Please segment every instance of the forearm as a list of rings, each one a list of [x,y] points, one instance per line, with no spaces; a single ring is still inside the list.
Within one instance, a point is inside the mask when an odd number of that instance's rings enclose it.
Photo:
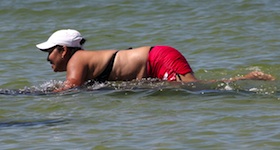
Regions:
[[[77,87],[77,85],[67,80],[63,82],[65,83],[62,84],[62,86],[58,87],[53,90],[53,92],[60,92],[73,88]]]
[[[260,71],[255,71],[251,72],[245,75],[233,77],[228,79],[216,80],[211,80],[209,81],[216,82],[220,81],[225,82],[232,82],[242,80],[256,80],[271,81],[275,80],[276,78],[269,74],[266,74]]]

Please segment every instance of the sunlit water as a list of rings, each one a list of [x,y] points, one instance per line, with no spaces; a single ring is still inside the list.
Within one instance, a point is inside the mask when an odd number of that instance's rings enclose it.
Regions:
[[[134,149],[257,149],[277,149],[280,145],[280,113],[279,109],[280,91],[279,80],[274,81],[240,81],[228,83],[223,82],[209,83],[185,83],[165,82],[154,79],[147,79],[139,81],[122,81],[91,84],[59,93],[53,93],[52,90],[60,86],[65,78],[65,73],[54,73],[46,60],[47,54],[37,50],[35,44],[42,42],[54,31],[63,28],[73,28],[78,30],[87,38],[86,49],[123,49],[146,45],[172,45],[185,55],[194,70],[197,78],[205,80],[228,78],[245,74],[254,70],[260,70],[273,75],[279,79],[280,17],[280,2],[273,0],[251,0],[223,1],[214,0],[210,1],[167,0],[131,1],[121,0],[93,1],[11,0],[0,2],[0,28],[1,32],[0,67],[0,141],[1,149]]]

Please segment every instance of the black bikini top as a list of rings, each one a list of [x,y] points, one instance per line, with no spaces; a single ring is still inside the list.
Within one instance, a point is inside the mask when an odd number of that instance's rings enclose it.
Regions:
[[[97,77],[96,76],[95,81],[103,82],[107,81],[112,70],[116,55],[118,52],[117,50],[112,56],[104,71]]]
[[[116,55],[118,52],[117,50],[112,56],[111,59],[110,59],[108,64],[103,72],[97,77],[96,77],[94,81],[104,82],[108,80],[109,77],[112,70]],[[129,47],[128,50],[130,49],[134,49],[131,47]],[[153,48],[152,46],[150,50]]]

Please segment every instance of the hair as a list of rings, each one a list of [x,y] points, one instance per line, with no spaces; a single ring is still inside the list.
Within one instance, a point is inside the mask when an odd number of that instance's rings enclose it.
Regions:
[[[83,50],[83,48],[81,47],[67,47],[70,52],[71,56],[76,52],[79,50]],[[63,46],[59,45],[54,46],[59,50],[57,51],[62,51],[63,50]],[[86,39],[82,38],[80,42],[80,45],[83,45],[86,41]]]
[[[80,45],[83,45],[86,41],[86,39],[82,38],[80,42]]]

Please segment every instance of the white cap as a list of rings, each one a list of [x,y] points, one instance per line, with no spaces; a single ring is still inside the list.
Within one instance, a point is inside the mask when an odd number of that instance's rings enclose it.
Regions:
[[[53,33],[46,42],[40,43],[35,46],[41,50],[43,50],[51,48],[57,45],[65,46],[70,47],[78,47],[82,48],[82,47],[81,43],[80,43],[83,38],[79,32],[75,30],[71,29],[62,29],[64,30],[59,30]]]

